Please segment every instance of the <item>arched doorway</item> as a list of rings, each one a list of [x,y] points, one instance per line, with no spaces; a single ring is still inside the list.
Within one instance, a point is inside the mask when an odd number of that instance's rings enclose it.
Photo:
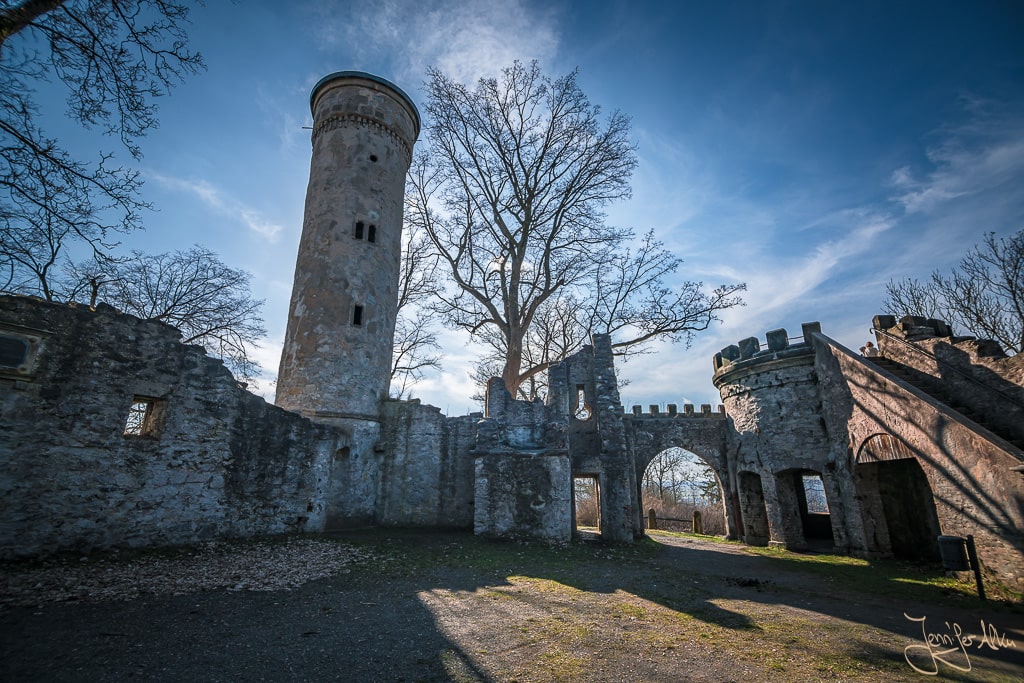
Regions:
[[[727,531],[722,485],[716,472],[704,459],[694,452],[679,447],[670,447],[657,454],[647,465],[640,480],[639,485],[646,526],[650,526],[650,512],[654,510],[657,528],[674,531],[695,531],[708,535],[725,535]],[[694,512],[700,512],[700,528],[694,528]]]
[[[878,552],[909,560],[934,560],[939,558],[937,538],[941,533],[932,491],[925,473],[917,459],[906,445],[891,434],[874,434],[863,442],[856,457],[855,482],[859,496],[863,502],[862,510],[869,549]]]

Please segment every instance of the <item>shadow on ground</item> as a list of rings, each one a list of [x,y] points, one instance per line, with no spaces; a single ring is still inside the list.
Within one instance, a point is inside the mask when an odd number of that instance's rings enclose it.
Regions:
[[[125,602],[82,602],[0,610],[0,677],[4,680],[319,681],[764,680],[917,680],[933,665],[940,680],[1018,680],[1024,669],[1024,615],[1019,608],[971,602],[932,586],[891,586],[870,576],[878,568],[866,565],[825,572],[810,569],[791,555],[759,557],[738,546],[667,534],[627,548],[578,543],[565,549],[492,542],[461,533],[362,531],[338,536],[341,540],[385,552],[391,559],[283,592],[208,592],[177,596],[148,596]],[[926,646],[929,632],[939,647]]]

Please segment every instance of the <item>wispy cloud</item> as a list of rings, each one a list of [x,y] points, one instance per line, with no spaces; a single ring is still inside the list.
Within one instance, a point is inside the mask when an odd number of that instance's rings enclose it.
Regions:
[[[284,227],[269,220],[259,211],[245,205],[236,199],[226,195],[206,180],[191,180],[172,177],[150,172],[147,177],[168,188],[193,194],[209,207],[218,213],[231,218],[243,224],[250,230],[262,236],[271,242],[275,242]]]
[[[891,185],[896,190],[895,201],[902,205],[907,213],[933,213],[943,209],[944,205],[955,199],[987,193],[996,190],[1002,193],[1009,192],[1018,197],[1024,192],[1017,183],[1024,170],[1024,117],[994,112],[977,102],[971,107],[975,117],[966,124],[939,132],[939,141],[927,150],[926,155],[930,168],[915,173],[909,166],[898,167],[891,175]]]
[[[323,2],[318,11],[320,28],[317,35],[325,50],[329,50],[342,44],[367,66],[385,61],[390,62],[394,77],[403,82],[417,83],[422,80],[426,66],[435,66],[460,82],[473,82],[482,76],[496,75],[500,69],[516,59],[548,62],[555,55],[559,42],[555,11],[512,0],[500,3],[485,3],[466,0],[392,0],[382,2],[358,4],[358,9],[332,2]]]

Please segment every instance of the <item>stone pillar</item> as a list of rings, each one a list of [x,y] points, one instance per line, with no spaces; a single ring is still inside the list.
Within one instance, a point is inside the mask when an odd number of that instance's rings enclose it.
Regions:
[[[379,419],[379,404],[388,392],[397,303],[404,187],[412,151],[420,126],[419,114],[411,99],[392,83],[364,72],[342,71],[323,78],[310,93],[313,120],[311,168],[286,333],[278,377],[276,404],[319,421],[348,426],[360,431]]]

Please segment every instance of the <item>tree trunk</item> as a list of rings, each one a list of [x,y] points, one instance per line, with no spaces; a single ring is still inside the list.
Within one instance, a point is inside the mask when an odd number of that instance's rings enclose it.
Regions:
[[[26,0],[19,5],[0,11],[0,48],[5,44],[6,39],[22,30],[39,17],[52,11],[62,5],[65,0]]]
[[[517,335],[514,331],[508,341],[506,357],[502,375],[506,388],[515,400],[517,396],[520,383],[520,374],[522,363],[523,352],[522,343],[522,334]]]

